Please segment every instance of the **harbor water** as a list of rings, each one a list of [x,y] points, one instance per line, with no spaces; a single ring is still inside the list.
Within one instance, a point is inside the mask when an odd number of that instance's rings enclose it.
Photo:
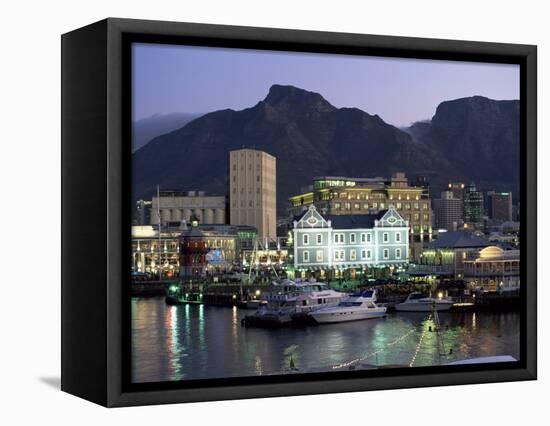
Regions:
[[[471,358],[506,355],[519,359],[520,314],[516,312],[442,312],[438,313],[440,328],[437,334],[433,315],[424,313],[390,312],[386,318],[343,323],[289,327],[277,329],[247,328],[241,326],[241,319],[253,312],[230,307],[199,305],[168,306],[163,297],[132,298],[132,379],[133,383],[253,376],[302,372],[336,371],[357,368],[373,368],[392,365],[409,367],[438,365]]]

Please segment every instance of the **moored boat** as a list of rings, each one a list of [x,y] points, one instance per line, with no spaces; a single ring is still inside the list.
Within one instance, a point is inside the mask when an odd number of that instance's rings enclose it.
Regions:
[[[386,313],[387,308],[376,304],[376,290],[368,290],[360,293],[354,294],[341,302],[336,306],[321,308],[310,313],[310,316],[318,323],[332,323],[353,321],[384,317]]]
[[[428,297],[418,292],[414,292],[409,294],[407,298],[402,302],[395,305],[395,311],[416,312],[430,312],[434,310],[439,311],[447,311],[452,307],[454,303],[452,299],[448,298],[436,298]]]
[[[309,314],[324,307],[337,306],[347,295],[328,288],[326,284],[313,281],[297,282],[286,279],[279,282],[274,282],[270,289],[264,291],[260,299],[263,304],[258,309],[253,315],[246,316],[243,320],[243,325],[250,326],[265,326],[287,325],[292,321],[296,322],[311,321]]]

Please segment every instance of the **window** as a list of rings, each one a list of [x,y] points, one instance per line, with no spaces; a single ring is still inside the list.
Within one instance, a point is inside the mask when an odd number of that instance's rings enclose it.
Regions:
[[[356,251],[355,249],[351,249],[350,252],[350,260],[356,260]]]
[[[339,233],[335,233],[337,234],[334,234],[334,242],[337,244],[343,244],[344,242],[344,234]]]
[[[383,235],[383,241],[384,243],[388,243],[389,241],[389,234],[386,232],[384,232]]]
[[[334,208],[335,210],[339,210],[341,207],[341,203],[339,202],[335,202],[334,204]]]
[[[316,253],[316,261],[318,262],[322,262],[323,260],[323,250],[317,250]]]
[[[371,250],[367,250],[367,259],[372,259],[372,252]]]
[[[400,234],[399,232],[395,234],[395,238],[396,242],[401,242],[401,232]]]
[[[383,252],[383,259],[388,259],[389,257],[389,251],[388,249],[384,249]]]
[[[347,202],[345,203],[344,204],[344,209],[346,210],[350,210],[351,208],[351,203]]]
[[[401,259],[401,249],[399,248],[397,248],[395,252],[395,255],[396,259]]]
[[[365,243],[366,241],[366,235],[365,233],[361,233],[361,243]]]
[[[360,203],[354,203],[354,209],[360,209]]]
[[[303,245],[309,245],[309,236],[308,234],[304,234],[303,237]]]
[[[366,236],[367,238],[367,243],[370,243],[371,241],[371,237],[373,236],[369,233],[368,232]]]
[[[305,263],[309,262],[309,250],[308,252],[307,250],[303,252],[303,262]]]
[[[322,244],[322,234],[317,234],[316,237],[317,243],[318,245]]]
[[[335,251],[334,252],[334,260],[339,260],[339,251],[337,250]]]
[[[362,260],[366,259],[366,257],[367,251],[365,250],[361,250],[361,259],[364,259]]]
[[[396,209],[398,209],[398,210],[402,208],[402,203],[398,203],[400,202],[396,203]]]
[[[373,202],[372,205],[373,209],[376,209],[378,206],[379,205],[375,202]]]
[[[351,233],[350,236],[350,243],[356,243],[356,235],[355,233]]]

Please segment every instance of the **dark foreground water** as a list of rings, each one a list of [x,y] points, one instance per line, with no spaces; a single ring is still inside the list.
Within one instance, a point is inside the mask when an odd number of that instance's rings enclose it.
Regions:
[[[393,364],[419,366],[436,365],[469,358],[502,355],[510,355],[519,360],[519,314],[479,312],[438,313],[442,330],[439,340],[437,333],[428,331],[434,327],[433,319],[422,313],[389,313],[387,318],[345,323],[275,329],[241,328],[241,318],[254,312],[235,308],[197,305],[167,306],[162,298],[134,298],[132,302],[132,382],[146,382],[263,375],[290,372],[291,363],[300,372],[332,371],[344,369]]]

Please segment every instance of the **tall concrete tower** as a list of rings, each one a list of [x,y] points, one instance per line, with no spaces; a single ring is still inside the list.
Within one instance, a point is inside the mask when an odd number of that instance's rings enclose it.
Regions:
[[[230,152],[230,223],[234,225],[249,225],[257,227],[259,238],[272,240],[276,240],[276,158],[265,152],[253,149],[238,149]]]

